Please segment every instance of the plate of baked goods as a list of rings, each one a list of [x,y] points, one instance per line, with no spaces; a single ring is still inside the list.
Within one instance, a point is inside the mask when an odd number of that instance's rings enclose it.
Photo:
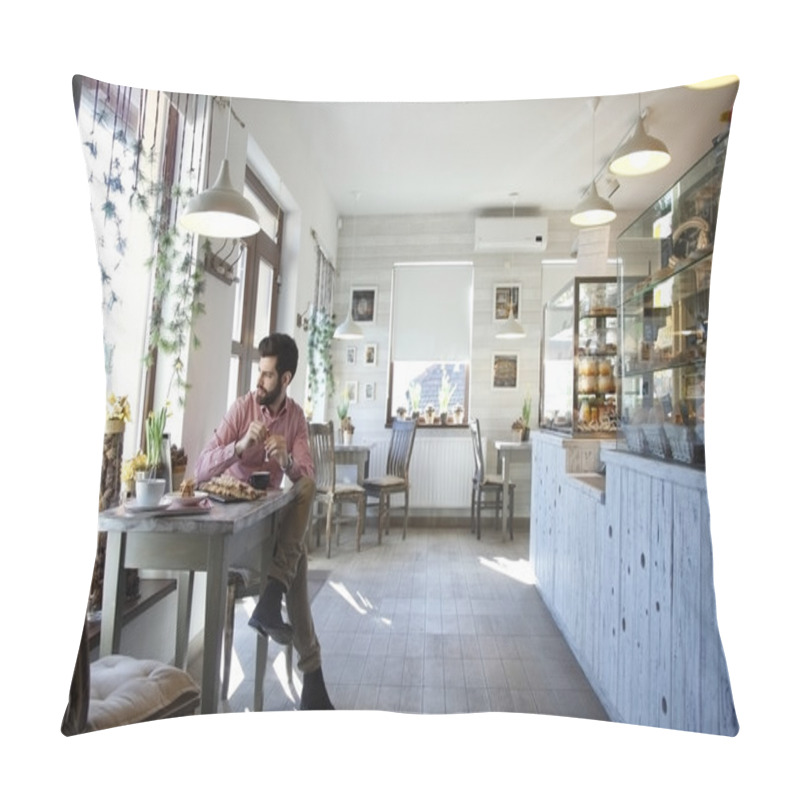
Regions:
[[[185,495],[180,492],[173,492],[165,495],[172,505],[183,507],[190,507],[199,505],[208,497],[208,493],[201,491],[195,491],[190,495]]]
[[[262,490],[258,490],[246,483],[228,475],[220,475],[200,484],[200,488],[214,500],[221,502],[237,502],[257,500],[266,496],[267,492]]]

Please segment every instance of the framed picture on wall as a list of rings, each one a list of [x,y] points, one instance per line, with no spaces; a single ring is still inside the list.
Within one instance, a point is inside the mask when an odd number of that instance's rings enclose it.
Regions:
[[[518,382],[518,354],[503,353],[501,354],[497,353],[493,355],[492,368],[492,389],[512,389],[517,388]]]
[[[373,343],[367,343],[364,348],[364,364],[367,366],[375,366],[377,362],[377,344]]]
[[[354,346],[348,346],[346,349],[346,364],[349,366],[353,366],[356,364],[357,356],[357,348]]]
[[[364,387],[365,396],[365,400],[369,402],[375,400],[376,396],[376,383],[372,382],[367,382]]]
[[[521,284],[496,284],[494,288],[493,317],[494,321],[502,321],[508,319],[512,311],[514,316],[519,321],[520,315]]]
[[[357,403],[358,399],[358,381],[347,381],[345,384],[345,391],[349,404]]]
[[[353,321],[362,324],[375,322],[376,309],[377,303],[377,287],[351,287],[351,313]]]

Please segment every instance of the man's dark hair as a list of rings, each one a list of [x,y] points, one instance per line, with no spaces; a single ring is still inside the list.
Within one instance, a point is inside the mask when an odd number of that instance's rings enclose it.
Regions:
[[[274,333],[260,340],[258,347],[260,357],[277,356],[276,367],[279,376],[288,371],[293,377],[296,373],[299,358],[297,345],[292,337],[283,333]]]

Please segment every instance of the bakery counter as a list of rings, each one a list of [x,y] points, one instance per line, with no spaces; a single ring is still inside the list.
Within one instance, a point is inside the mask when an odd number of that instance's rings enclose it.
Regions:
[[[711,537],[705,473],[687,466],[644,458],[616,448],[613,442],[567,440],[549,433],[533,433],[530,554],[539,592],[611,719],[628,723],[734,736],[738,729],[725,658],[717,626],[713,581]],[[605,475],[596,474],[605,466]]]

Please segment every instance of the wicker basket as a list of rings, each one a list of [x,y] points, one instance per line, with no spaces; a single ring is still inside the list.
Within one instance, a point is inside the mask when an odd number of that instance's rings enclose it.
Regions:
[[[641,425],[635,425],[625,424],[622,426],[628,449],[632,452],[639,454],[645,454],[648,452],[646,439]]]
[[[641,426],[643,430],[649,453],[661,459],[670,459],[671,455],[671,449],[662,424],[654,424],[648,423]]]

